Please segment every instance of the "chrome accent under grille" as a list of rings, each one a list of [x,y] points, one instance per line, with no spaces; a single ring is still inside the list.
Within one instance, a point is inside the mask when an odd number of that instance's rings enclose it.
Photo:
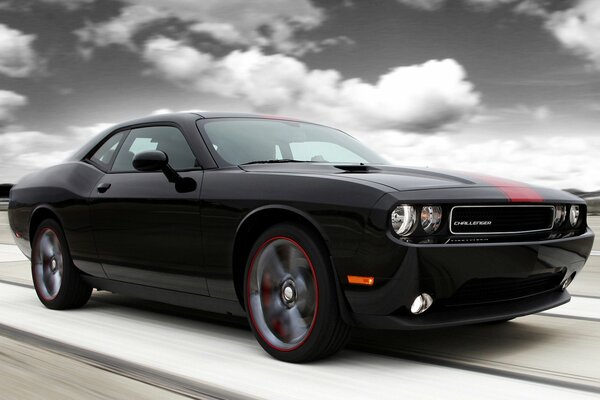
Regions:
[[[456,206],[451,209],[450,216],[450,233],[460,235],[479,235],[502,234],[532,233],[552,230],[553,225],[554,215],[554,205],[482,205],[480,206]]]

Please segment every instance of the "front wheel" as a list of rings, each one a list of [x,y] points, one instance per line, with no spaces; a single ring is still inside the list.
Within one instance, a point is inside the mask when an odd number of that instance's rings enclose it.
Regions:
[[[283,361],[294,362],[307,362],[331,355],[343,347],[349,336],[349,328],[340,317],[333,274],[323,247],[310,231],[296,225],[288,224],[279,224],[265,231],[257,240],[250,253],[246,269],[245,284],[245,299],[248,318],[253,331],[259,343],[272,356]]]
[[[32,253],[31,262],[34,287],[40,301],[47,307],[51,309],[66,309],[82,307],[91,297],[92,288],[82,280],[79,272],[72,262],[66,240],[61,227],[57,222],[51,219],[47,219],[40,224],[36,231],[32,245]]]

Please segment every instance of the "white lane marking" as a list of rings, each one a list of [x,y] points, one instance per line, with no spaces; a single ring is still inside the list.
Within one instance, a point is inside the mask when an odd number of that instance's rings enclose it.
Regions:
[[[596,250],[592,250],[591,253],[592,256],[600,256],[600,251]]]
[[[210,323],[99,303],[91,307],[66,312],[48,311],[37,300],[30,289],[0,283],[0,323],[52,339],[120,359],[256,397],[270,399],[325,399],[336,398],[353,399],[401,397],[458,399],[483,397],[493,399],[515,398],[520,399],[530,398],[532,393],[541,398],[595,398],[595,394],[481,373],[347,350],[336,356],[320,363],[300,365],[282,363],[271,358],[256,343],[250,332]]]
[[[18,248],[16,245],[0,244],[0,262],[24,261],[28,260]]]

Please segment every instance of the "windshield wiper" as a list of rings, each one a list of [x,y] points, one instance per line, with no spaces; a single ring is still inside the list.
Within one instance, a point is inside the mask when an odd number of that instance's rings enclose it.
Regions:
[[[240,165],[260,164],[279,163],[307,163],[312,161],[306,161],[291,159],[272,159],[270,160],[264,160],[252,161],[241,164]]]

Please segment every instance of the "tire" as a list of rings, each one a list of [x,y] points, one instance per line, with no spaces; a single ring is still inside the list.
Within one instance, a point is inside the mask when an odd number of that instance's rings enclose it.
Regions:
[[[45,219],[37,228],[32,245],[32,251],[31,264],[33,281],[36,293],[41,302],[48,308],[58,310],[78,308],[86,304],[91,295],[92,287],[83,281],[78,270],[73,264],[64,234],[60,225],[54,219]]]
[[[350,328],[340,317],[333,272],[320,239],[311,232],[300,226],[286,223],[273,226],[260,235],[250,252],[245,270],[244,298],[249,322],[256,339],[266,352],[275,358],[287,362],[300,363],[312,361],[332,355],[341,349],[348,341]]]

